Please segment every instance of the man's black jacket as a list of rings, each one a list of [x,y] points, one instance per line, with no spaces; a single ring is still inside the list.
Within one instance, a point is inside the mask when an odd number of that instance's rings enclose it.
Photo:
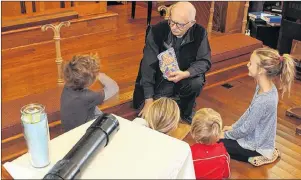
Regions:
[[[140,67],[136,81],[134,96],[133,102],[136,109],[145,99],[153,97],[155,88],[163,81],[163,76],[160,70],[159,65],[159,61],[157,55],[166,50],[173,45],[174,36],[171,31],[167,21],[163,21],[153,26],[151,26],[147,33],[145,46],[143,52],[143,59],[141,60]],[[187,32],[184,36],[180,47],[178,52],[176,52],[179,66],[180,70],[190,72],[190,77],[194,77],[198,76],[203,77],[205,83],[205,73],[210,69],[211,65],[211,51],[207,36],[206,30],[201,26],[195,23]]]

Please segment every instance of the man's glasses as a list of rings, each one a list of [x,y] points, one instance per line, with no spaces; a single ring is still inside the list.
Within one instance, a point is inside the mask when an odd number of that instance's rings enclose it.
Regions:
[[[171,19],[170,17],[168,20],[169,27],[170,26],[177,25],[175,26],[179,29],[184,29],[185,26],[189,23],[191,22],[184,23],[183,25],[183,23],[179,23],[172,20]]]

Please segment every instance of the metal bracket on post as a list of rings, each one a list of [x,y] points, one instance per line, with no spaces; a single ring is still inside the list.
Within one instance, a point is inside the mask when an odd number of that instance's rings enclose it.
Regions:
[[[41,29],[44,33],[48,28],[52,29],[54,33],[54,37],[53,38],[55,42],[56,59],[55,61],[57,65],[58,73],[58,78],[57,82],[58,84],[62,84],[64,82],[62,76],[62,62],[63,60],[61,56],[60,39],[60,31],[61,27],[65,26],[68,27],[70,26],[70,21],[64,21],[66,22],[62,22],[57,25],[49,24],[43,25],[41,28]]]

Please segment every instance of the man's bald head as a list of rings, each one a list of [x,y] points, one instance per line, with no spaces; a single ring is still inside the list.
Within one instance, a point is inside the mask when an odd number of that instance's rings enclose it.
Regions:
[[[194,6],[189,2],[179,2],[175,3],[172,7],[171,12],[172,15],[174,13],[179,14],[188,21],[194,21],[195,19],[196,14],[196,10]]]
[[[176,3],[172,6],[170,14],[170,26],[172,33],[176,36],[180,37],[184,35],[188,30],[189,28],[193,26],[195,22],[196,10],[194,6],[189,2],[180,2]]]

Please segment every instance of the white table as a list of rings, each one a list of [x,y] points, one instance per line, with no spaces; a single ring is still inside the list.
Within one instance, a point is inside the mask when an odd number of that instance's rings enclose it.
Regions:
[[[195,179],[192,157],[190,148],[187,143],[132,122],[115,115],[120,123],[120,129],[109,143],[107,147],[98,152],[94,156],[85,167],[85,170],[81,174],[80,178],[87,179],[135,179],[140,179],[144,178],[151,179],[173,179],[177,178],[184,179]],[[51,164],[44,168],[35,168],[31,166],[28,153],[27,153],[11,162],[4,163],[4,166],[14,179],[41,179],[52,168],[55,163],[63,157],[84,134],[93,121],[91,121],[55,138],[50,141],[50,154]]]

